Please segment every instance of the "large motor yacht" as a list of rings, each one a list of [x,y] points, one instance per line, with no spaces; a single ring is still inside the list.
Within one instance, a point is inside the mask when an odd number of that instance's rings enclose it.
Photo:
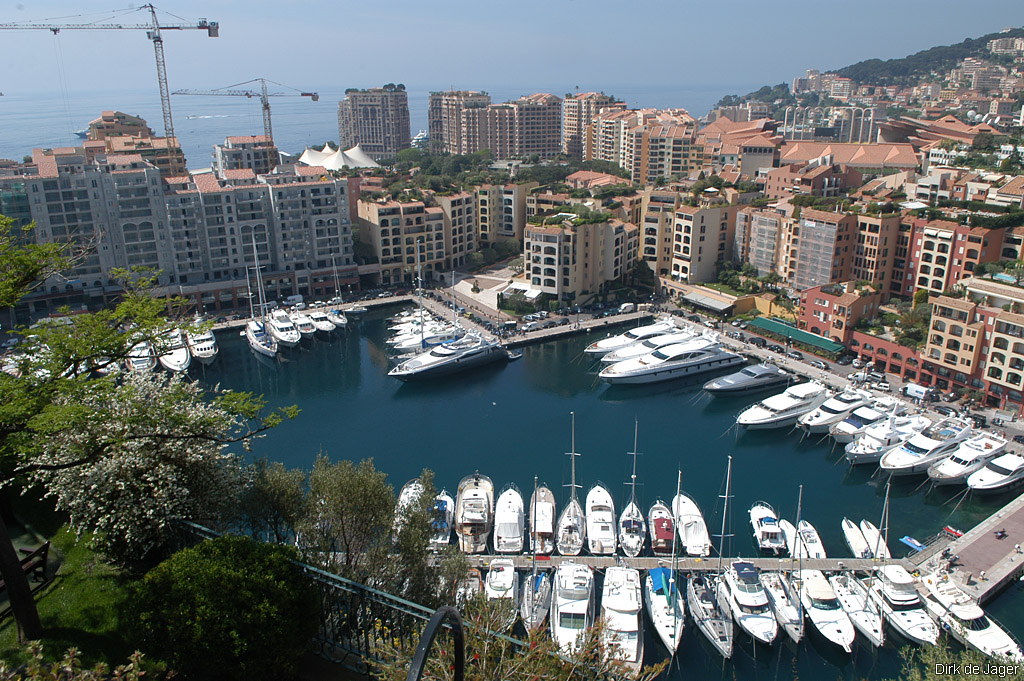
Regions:
[[[640,577],[638,569],[619,566],[607,568],[605,575],[601,599],[601,616],[604,626],[602,634],[602,643],[607,657],[619,661],[634,676],[638,675],[643,659],[642,602]]]
[[[877,423],[869,427],[854,440],[844,447],[845,457],[851,465],[877,463],[885,453],[901,445],[918,433],[931,426],[932,422],[922,415],[913,415],[905,417],[891,417],[882,422]]]
[[[934,573],[923,577],[922,582],[926,590],[924,602],[927,611],[943,629],[949,632],[961,643],[987,656],[1017,663],[1024,662],[1024,653],[1016,639],[989,617],[971,597],[950,580],[947,574]]]
[[[763,501],[757,501],[749,511],[750,522],[753,529],[754,537],[759,549],[778,555],[786,549],[786,543],[779,524],[777,514],[771,505]]]
[[[488,339],[474,333],[468,333],[460,339],[439,345],[428,351],[415,356],[401,363],[391,370],[388,375],[406,381],[434,378],[459,372],[508,358],[508,354],[502,345],[495,339]]]
[[[186,334],[187,343],[191,354],[194,359],[204,365],[208,365],[212,363],[219,352],[219,348],[213,331],[208,329],[204,331],[188,332]]]
[[[646,384],[693,376],[712,371],[742,365],[745,361],[743,357],[724,348],[713,338],[701,337],[686,342],[663,347],[642,357],[624,360],[608,366],[598,374],[601,379],[611,384]]]
[[[298,330],[302,339],[312,338],[317,330],[309,316],[304,312],[294,308],[288,315]]]
[[[297,346],[301,339],[301,334],[293,322],[284,311],[276,310],[267,321],[266,327],[270,334],[277,342],[279,346],[291,348]]]
[[[795,572],[795,584],[799,587],[801,600],[804,611],[815,628],[828,640],[848,653],[852,652],[852,646],[856,633],[853,623],[841,606],[835,592],[820,570],[803,569]]]
[[[985,467],[975,472],[968,477],[968,487],[972,492],[983,493],[992,493],[1008,491],[1017,487],[1024,481],[1024,458],[1017,454],[1009,453],[1000,456],[987,463]]]
[[[486,476],[481,475],[477,472],[464,478],[459,484],[455,512],[455,528],[459,543],[459,548],[466,554],[482,553],[486,550],[494,519],[494,490],[492,481]]]
[[[915,585],[915,579],[901,565],[889,564],[880,567],[876,577],[870,578],[866,581],[870,595],[880,607],[888,623],[901,635],[915,643],[933,645],[937,642],[939,633],[938,629],[924,609]]]
[[[744,409],[737,417],[737,423],[748,430],[781,428],[793,426],[799,417],[815,409],[828,398],[828,389],[819,382],[810,382],[791,386],[781,393],[767,398]]]
[[[778,624],[771,610],[768,598],[759,578],[759,571],[752,563],[744,561],[735,561],[718,582],[718,599],[727,601],[736,623],[756,641],[771,645],[778,633]]]
[[[870,427],[885,420],[895,410],[895,416],[901,415],[906,410],[902,403],[889,404],[888,409],[884,409],[877,399],[874,405],[868,406],[863,406],[856,409],[843,421],[832,424],[829,428],[829,435],[839,444],[846,444],[852,442]]]
[[[844,420],[856,409],[871,404],[872,396],[870,392],[862,390],[848,389],[828,399],[814,410],[800,417],[797,422],[798,427],[812,434],[827,432],[832,425]]]
[[[569,562],[559,563],[555,573],[554,590],[551,601],[550,623],[552,638],[561,654],[572,654],[579,646],[580,641],[594,622],[595,612],[595,598],[593,569],[588,566]]]
[[[1006,449],[1007,441],[1003,438],[996,435],[982,432],[963,442],[959,446],[949,457],[933,463],[927,470],[930,482],[934,485],[966,484],[968,479],[971,474],[983,468],[991,461],[1001,455]]]
[[[653,336],[676,332],[677,328],[672,320],[668,319],[645,326],[634,328],[624,333],[597,341],[588,345],[585,351],[588,355],[600,356],[623,347],[642,341]]]
[[[126,362],[126,366],[129,371],[146,372],[152,371],[157,365],[157,361],[154,353],[153,346],[149,341],[143,341],[134,345],[127,354]]]
[[[685,342],[694,338],[696,334],[688,330],[653,336],[641,342],[631,344],[610,352],[601,357],[601,362],[608,364],[639,357],[649,354],[663,347]]]
[[[319,308],[314,308],[309,310],[307,316],[313,325],[316,332],[325,335],[329,335],[333,333],[337,327],[335,323],[329,319],[325,311]]]
[[[736,394],[770,389],[787,386],[796,380],[795,376],[774,365],[765,364],[747,366],[737,372],[713,379],[704,385],[704,390],[714,394]]]
[[[158,359],[161,365],[170,372],[177,373],[187,371],[191,363],[191,355],[185,341],[182,331],[175,328],[167,331],[159,336],[156,342],[158,349]]]
[[[925,429],[902,445],[889,451],[880,459],[879,466],[882,472],[890,475],[899,476],[922,474],[934,463],[948,457],[962,441],[968,438],[972,432],[971,424],[961,419],[947,418]]]

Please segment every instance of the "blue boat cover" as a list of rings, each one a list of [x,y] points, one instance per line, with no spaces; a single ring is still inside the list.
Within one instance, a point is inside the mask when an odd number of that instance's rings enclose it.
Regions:
[[[912,549],[916,551],[920,551],[925,549],[927,547],[925,545],[913,538],[909,536],[905,536],[900,539],[900,541]]]
[[[667,568],[654,568],[649,571],[655,592],[663,596],[667,597],[674,592],[675,584],[672,580],[671,570]]]
[[[749,584],[753,584],[758,583],[758,573],[757,569],[752,563],[746,562],[735,562],[733,565],[739,579],[743,582]]]

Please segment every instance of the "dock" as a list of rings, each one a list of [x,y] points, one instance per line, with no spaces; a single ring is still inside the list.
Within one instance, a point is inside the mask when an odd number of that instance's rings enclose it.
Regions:
[[[722,558],[721,565],[726,568],[735,560],[748,561],[763,571],[790,571],[800,569],[816,569],[828,573],[847,571],[871,572],[884,564],[898,563],[909,569],[915,569],[906,559],[885,561],[855,558],[797,559],[788,557]],[[570,556],[537,556],[537,569],[556,568],[562,563],[572,563],[588,565],[598,570],[616,566],[623,566],[643,570],[673,566],[671,557],[644,556],[633,558],[622,556],[594,556],[590,555]],[[517,570],[530,570],[533,563],[532,555],[511,554],[507,555],[467,555],[471,567],[485,568],[496,559],[512,559]],[[718,557],[676,557],[676,570],[693,573],[718,571],[720,562]]]

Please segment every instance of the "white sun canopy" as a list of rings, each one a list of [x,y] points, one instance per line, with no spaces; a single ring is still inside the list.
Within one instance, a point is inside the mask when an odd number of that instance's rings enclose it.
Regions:
[[[329,170],[339,170],[346,166],[350,168],[374,168],[380,166],[362,150],[359,145],[347,150],[335,149],[328,144],[324,146],[323,152],[310,148],[306,148],[300,157],[298,162],[311,166],[322,166]]]

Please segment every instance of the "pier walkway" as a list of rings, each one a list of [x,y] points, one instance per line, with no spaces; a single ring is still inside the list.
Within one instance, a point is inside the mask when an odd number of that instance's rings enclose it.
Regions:
[[[805,559],[801,561],[788,557],[757,557],[753,558],[726,558],[721,561],[724,568],[736,560],[742,560],[752,563],[762,571],[786,571],[800,569],[816,569],[826,572],[853,571],[874,571],[884,562],[868,559],[847,558],[833,559]],[[618,565],[645,570],[661,567],[672,567],[671,557],[656,557],[594,556],[590,555],[572,556],[537,556],[538,570],[556,566],[564,562],[588,565],[596,569],[604,569]],[[677,569],[682,572],[697,572],[718,571],[720,560],[716,557],[699,558],[677,557],[676,562]],[[511,558],[517,569],[529,570],[532,566],[532,555],[475,555],[467,556],[471,565],[480,568],[486,568],[494,559]],[[904,559],[887,562],[898,563],[909,569],[916,569]]]
[[[909,561],[924,573],[944,568],[949,564],[949,560],[942,557],[942,549],[948,549],[949,555],[958,557],[951,567],[950,574],[960,587],[982,604],[990,599],[1009,583],[1021,577],[1024,571],[1024,494],[1021,495],[984,520],[961,537],[954,539],[950,537],[927,550],[910,557]],[[996,533],[1002,529],[1006,535],[1000,539]]]

